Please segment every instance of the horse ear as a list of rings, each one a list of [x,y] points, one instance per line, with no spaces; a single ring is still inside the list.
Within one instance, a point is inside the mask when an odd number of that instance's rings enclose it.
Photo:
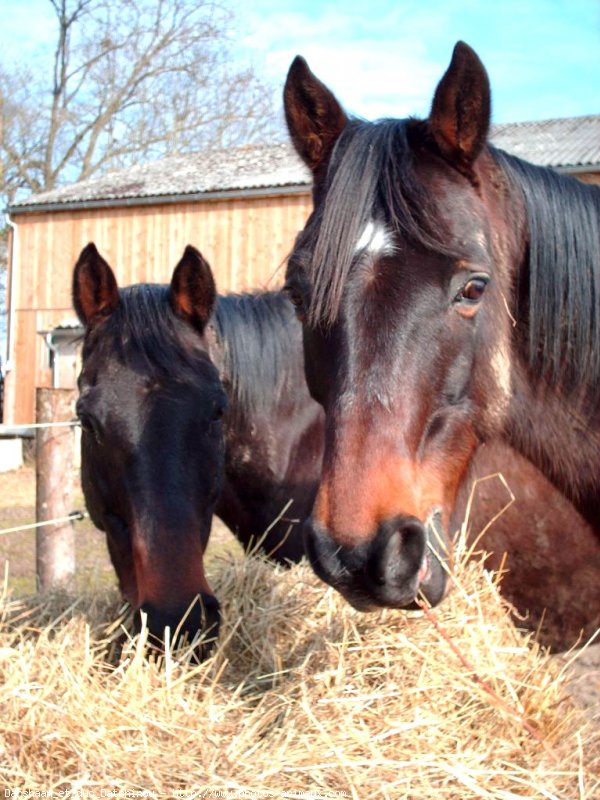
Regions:
[[[118,285],[112,269],[99,253],[94,243],[89,243],[82,251],[74,268],[72,286],[72,302],[78,317],[85,326],[89,326],[100,318],[108,316],[114,311],[119,302]]]
[[[431,132],[442,154],[450,163],[468,170],[472,165],[484,146],[489,131],[491,99],[490,86],[487,73],[477,54],[464,42],[459,41],[454,48],[451,62],[436,90],[433,101],[429,121]]]
[[[347,116],[331,91],[312,73],[302,56],[296,56],[288,72],[284,90],[284,106],[287,125],[295,149],[313,173],[326,164],[337,139],[347,122]]]
[[[174,271],[171,283],[169,299],[172,307],[176,315],[187,321],[202,333],[212,313],[216,298],[216,289],[213,275],[210,266],[197,249],[188,245]]]

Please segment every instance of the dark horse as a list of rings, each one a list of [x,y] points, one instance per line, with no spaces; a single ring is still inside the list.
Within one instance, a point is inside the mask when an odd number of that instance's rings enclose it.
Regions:
[[[203,557],[215,511],[248,549],[257,545],[274,561],[298,561],[303,553],[301,523],[310,512],[321,462],[323,414],[304,386],[301,329],[286,298],[278,293],[217,297],[211,270],[198,251],[189,246],[175,269],[170,286],[142,284],[119,290],[113,271],[91,243],[82,251],[73,275],[73,302],[78,315],[86,327],[77,411],[82,427],[82,483],[87,506],[95,525],[106,532],[108,547],[123,595],[136,610],[145,611],[152,638],[162,642],[165,627],[190,641],[199,633],[217,636],[220,608],[204,574]],[[199,644],[199,657],[206,655],[208,645]]]
[[[450,515],[478,445],[499,438],[533,464],[575,507],[598,542],[600,528],[600,189],[524,162],[486,144],[491,113],[488,75],[474,51],[458,42],[449,67],[436,90],[429,118],[369,122],[348,118],[332,93],[314,76],[303,59],[296,58],[289,71],[284,95],[287,124],[296,150],[312,171],[314,208],[288,262],[287,291],[303,323],[306,373],[311,395],[324,406],[326,417],[323,470],[312,516],[305,528],[306,551],[318,575],[337,589],[357,608],[413,606],[421,594],[432,606],[440,602],[447,588]],[[510,546],[519,548],[518,535],[528,540],[528,552],[535,553],[535,533],[524,519]],[[598,549],[594,569],[586,578],[595,591],[596,608],[589,610],[598,618]],[[558,535],[553,545],[558,555],[568,546]]]

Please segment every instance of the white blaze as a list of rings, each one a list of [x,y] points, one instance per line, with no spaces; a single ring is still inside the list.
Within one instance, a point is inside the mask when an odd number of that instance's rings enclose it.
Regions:
[[[391,251],[393,247],[391,237],[384,225],[369,221],[366,226],[356,245],[356,252],[365,251],[370,254],[382,254]]]

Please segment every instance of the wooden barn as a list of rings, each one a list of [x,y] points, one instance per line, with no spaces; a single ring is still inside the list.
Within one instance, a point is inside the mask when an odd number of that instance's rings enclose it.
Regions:
[[[169,158],[105,174],[100,177],[31,197],[10,207],[8,360],[5,384],[5,424],[27,424],[34,420],[34,386],[48,385],[52,379],[52,351],[46,344],[48,334],[58,325],[64,331],[71,327],[74,314],[71,304],[71,275],[80,250],[92,240],[115,271],[120,286],[142,281],[167,282],[187,243],[199,248],[211,264],[220,291],[276,286],[281,283],[282,266],[298,231],[302,228],[311,206],[309,175],[285,144]],[[73,385],[76,367],[61,368],[59,380],[61,386]]]
[[[8,210],[10,219],[8,306],[8,338],[3,422],[26,425],[33,421],[35,387],[47,385],[73,386],[77,369],[70,293],[72,268],[82,247],[93,240],[115,271],[121,286],[140,281],[166,282],[187,243],[198,246],[213,267],[220,292],[258,287],[273,288],[281,284],[286,257],[311,208],[310,176],[287,143],[167,158],[117,171],[16,202]],[[492,139],[496,145],[527,160],[574,174],[583,180],[600,183],[600,116],[495,126]],[[56,362],[58,351],[65,357],[61,365]]]

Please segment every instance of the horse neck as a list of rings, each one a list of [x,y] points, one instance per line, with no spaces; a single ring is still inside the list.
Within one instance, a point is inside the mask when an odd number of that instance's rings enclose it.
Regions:
[[[322,436],[314,432],[321,419],[320,407],[310,397],[305,381],[301,330],[286,299],[271,292],[252,295],[232,295],[221,298],[216,313],[214,359],[221,372],[223,383],[228,394],[229,406],[224,418],[224,430],[226,447],[224,488],[217,512],[246,546],[250,537],[260,535],[279,513],[288,498],[304,508],[307,493],[304,478],[299,478],[305,456],[311,461],[307,483],[315,482],[317,476]]]
[[[582,515],[600,535],[600,416],[597,412],[591,415],[574,402],[564,398],[554,389],[535,382],[534,378],[524,364],[516,364],[512,371],[513,394],[504,428],[504,437],[508,443],[536,466],[575,506]]]
[[[600,294],[600,261],[597,254],[600,241],[600,187],[585,184],[571,177],[560,175],[552,170],[530,164],[496,150],[491,150],[505,185],[497,194],[501,196],[503,223],[517,243],[518,251],[513,255],[514,317],[520,326],[516,343],[526,353],[530,370],[570,393],[576,388],[597,397],[597,386],[600,382],[600,316],[597,311]]]
[[[514,267],[511,282],[514,287],[512,346],[512,394],[505,425],[505,437],[509,444],[532,462],[578,509],[600,534],[600,410],[597,375],[599,369],[600,327],[591,304],[586,308],[586,288],[597,301],[600,284],[600,268],[594,267],[593,240],[599,225],[600,191],[594,194],[573,179],[564,179],[547,170],[516,162],[523,172],[518,178],[526,185],[509,202],[509,218],[521,220],[513,236]],[[586,211],[589,230],[580,224],[580,219],[570,220],[563,199],[550,196],[562,190],[575,199],[574,208]],[[592,335],[579,324],[578,313],[588,322]],[[530,231],[535,231],[538,241],[529,242]],[[512,159],[500,160],[511,169]],[[540,238],[545,228],[549,229],[546,237]],[[509,170],[509,182],[516,180]],[[545,206],[536,209],[537,200]],[[561,248],[560,237],[566,239]]]
[[[303,404],[308,396],[308,389],[297,390],[303,383],[303,357],[301,328],[294,315],[291,305],[284,296],[277,292],[258,292],[245,294],[228,294],[219,299],[212,328],[214,337],[209,351],[219,370],[228,395],[230,410],[226,420],[229,426],[253,424],[258,418],[275,416],[298,403]]]

